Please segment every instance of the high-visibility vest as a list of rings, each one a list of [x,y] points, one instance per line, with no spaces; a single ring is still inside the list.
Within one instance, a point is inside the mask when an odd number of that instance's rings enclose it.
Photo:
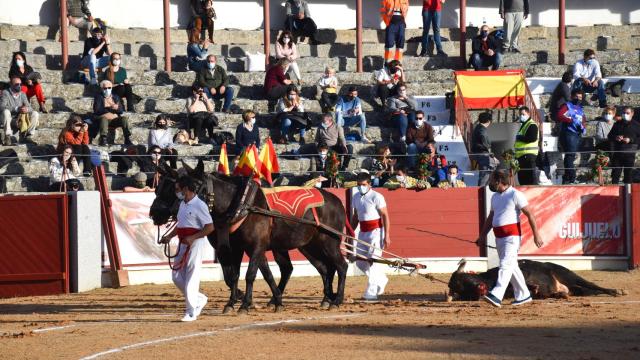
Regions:
[[[536,134],[536,140],[532,142],[528,143],[523,141],[517,140],[515,142],[515,157],[518,158],[522,156],[530,154],[537,155],[539,151],[539,136],[540,135]],[[524,136],[531,125],[535,125],[535,123],[531,118],[525,122],[520,128],[517,135]]]
[[[394,8],[399,8],[402,14],[402,17],[406,19],[407,12],[409,7],[409,0],[381,0],[380,7],[380,15],[386,26],[388,26],[391,20],[393,13]]]

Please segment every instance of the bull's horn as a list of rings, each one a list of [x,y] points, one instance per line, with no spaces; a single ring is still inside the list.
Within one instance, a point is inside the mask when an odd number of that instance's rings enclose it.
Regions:
[[[467,260],[463,258],[459,261],[458,266],[459,264],[457,271],[456,269],[456,273],[459,273],[464,272],[464,268],[465,268],[467,261]]]

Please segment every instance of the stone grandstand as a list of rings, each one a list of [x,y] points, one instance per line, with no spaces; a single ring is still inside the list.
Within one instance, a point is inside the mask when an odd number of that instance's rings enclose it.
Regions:
[[[58,134],[71,113],[90,114],[95,88],[70,82],[77,71],[83,46],[82,37],[76,28],[69,28],[69,71],[61,71],[61,48],[56,35],[50,35],[49,28],[42,26],[16,26],[4,24],[0,26],[0,74],[8,74],[12,51],[24,51],[28,62],[41,75],[50,113],[41,115],[39,128],[34,138],[38,145],[16,145],[12,147],[18,154],[20,161],[1,168],[0,175],[7,177],[8,192],[43,191],[48,187],[48,158],[33,157],[43,145],[56,145]],[[169,74],[162,71],[164,61],[163,30],[131,29],[109,29],[113,50],[120,52],[135,93],[144,99],[136,105],[136,114],[128,114],[132,128],[134,143],[146,145],[148,129],[158,113],[166,113],[179,124],[184,117],[185,98],[190,94],[190,88],[196,74],[186,69],[186,32],[177,28],[171,31],[173,72]],[[640,25],[618,26],[567,27],[567,65],[557,65],[557,28],[527,27],[521,31],[521,54],[505,53],[502,68],[526,70],[527,77],[543,77],[558,78],[589,48],[597,49],[597,58],[609,76],[640,76]],[[298,61],[303,77],[303,96],[309,98],[326,65],[335,66],[342,89],[352,84],[359,87],[368,123],[367,137],[375,144],[353,143],[355,155],[349,166],[351,170],[359,168],[367,155],[373,154],[377,145],[392,141],[385,114],[375,111],[372,87],[372,71],[382,67],[383,30],[364,30],[364,73],[356,73],[355,30],[321,30],[318,39],[326,44],[314,46],[299,43],[301,57]],[[262,51],[262,31],[217,30],[215,34],[216,44],[210,47],[209,53],[218,55],[220,65],[227,68],[237,95],[233,108],[237,114],[216,114],[220,121],[220,131],[234,132],[241,119],[240,110],[251,109],[259,113],[258,122],[262,139],[270,135],[271,116],[267,113],[267,101],[261,97],[264,73],[244,73],[243,57],[245,53]],[[454,56],[458,53],[459,33],[458,29],[442,29],[444,49],[451,57],[415,58],[422,29],[407,29],[409,41],[403,64],[407,74],[409,93],[413,95],[442,95],[454,89],[452,69],[459,68],[460,60]],[[178,153],[191,164],[199,156],[204,156],[208,170],[215,169],[219,147],[205,144],[198,146],[178,146]],[[281,157],[280,164],[285,183],[298,183],[309,167],[309,160]],[[138,172],[135,164],[128,174],[116,174],[116,163],[112,159],[107,168],[109,182],[113,190],[122,188],[125,176]],[[611,105],[640,105],[640,94],[626,92],[619,98],[608,97]],[[276,149],[279,154],[291,153],[299,144],[277,145]],[[305,100],[307,111],[319,113],[320,107],[317,101]],[[601,114],[600,108],[588,107],[585,112],[590,120]],[[122,146],[99,147],[95,138],[92,147],[108,153]],[[498,121],[511,121],[510,111],[500,111]],[[94,189],[93,178],[81,178],[87,189]],[[466,45],[470,54],[471,37],[476,31],[470,28]],[[541,94],[541,105],[545,108],[550,94]],[[307,142],[312,141],[315,131],[307,131]],[[122,144],[121,132],[117,131],[116,143]],[[590,124],[588,136],[593,136],[595,126]],[[272,42],[276,40],[277,32],[272,32]]]

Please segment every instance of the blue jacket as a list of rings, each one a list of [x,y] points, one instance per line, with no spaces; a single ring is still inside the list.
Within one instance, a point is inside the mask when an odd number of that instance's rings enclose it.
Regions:
[[[565,131],[576,134],[583,134],[587,131],[583,126],[583,120],[585,116],[583,108],[579,105],[575,105],[571,102],[567,102],[565,105],[567,110],[563,113],[562,108],[558,115],[559,120],[562,122],[562,130]]]
[[[343,117],[347,117],[350,115],[345,115],[351,110],[359,107],[362,112],[362,107],[360,98],[356,97],[352,100],[348,100],[348,97],[342,95],[336,105],[336,114],[340,113]]]

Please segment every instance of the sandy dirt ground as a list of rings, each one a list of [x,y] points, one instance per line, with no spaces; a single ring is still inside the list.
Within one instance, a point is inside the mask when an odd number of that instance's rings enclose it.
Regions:
[[[579,274],[603,286],[627,290],[629,295],[617,297],[605,296],[537,301],[527,306],[496,309],[482,302],[444,302],[445,284],[407,276],[391,277],[386,293],[378,302],[370,303],[359,300],[366,278],[347,278],[347,302],[337,310],[320,310],[321,279],[315,277],[292,279],[286,293],[284,312],[274,313],[264,305],[268,300],[266,283],[258,279],[255,295],[256,308],[247,315],[222,315],[221,310],[228,295],[223,282],[203,282],[203,291],[211,300],[196,323],[180,323],[185,301],[171,285],[145,285],[114,289],[101,289],[81,294],[0,300],[0,351],[3,359],[159,359],[170,358],[193,359],[328,359],[337,358],[368,359],[612,359],[640,359],[640,271],[628,272],[585,272]],[[448,280],[448,275],[437,275],[440,280]]]

